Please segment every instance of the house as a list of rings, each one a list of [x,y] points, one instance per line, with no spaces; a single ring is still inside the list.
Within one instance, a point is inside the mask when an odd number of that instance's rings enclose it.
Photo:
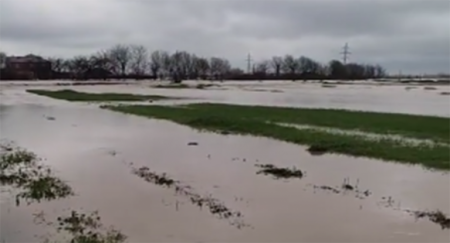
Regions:
[[[10,75],[15,79],[50,79],[52,74],[51,62],[39,56],[30,54],[25,56],[12,56],[6,57],[5,68]]]

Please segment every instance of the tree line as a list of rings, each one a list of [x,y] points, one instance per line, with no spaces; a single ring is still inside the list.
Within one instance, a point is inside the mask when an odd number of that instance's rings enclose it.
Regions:
[[[387,75],[385,69],[379,65],[352,63],[345,64],[338,60],[332,60],[325,64],[305,56],[296,57],[292,55],[275,56],[270,59],[258,61],[252,65],[250,72],[234,67],[230,63],[227,59],[220,57],[204,57],[185,51],[176,51],[172,53],[161,50],[149,52],[147,48],[141,45],[127,45],[119,44],[105,50],[97,52],[91,55],[81,55],[66,59],[53,57],[47,59],[51,64],[53,78],[66,78],[82,80],[91,79],[120,79],[124,78],[141,79],[166,79],[181,83],[183,80],[194,79],[224,80],[228,79],[239,80],[263,80],[267,79],[276,80],[346,79],[355,80],[381,78]]]

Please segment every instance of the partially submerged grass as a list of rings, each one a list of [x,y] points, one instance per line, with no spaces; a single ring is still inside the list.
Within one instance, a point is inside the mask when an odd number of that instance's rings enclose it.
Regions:
[[[12,188],[15,195],[16,202],[16,206],[20,206],[23,200],[28,204],[45,200],[50,201],[68,197],[74,195],[72,188],[65,182],[56,176],[50,168],[43,165],[37,155],[24,149],[8,144],[0,144],[0,186],[3,188]],[[55,226],[56,231],[64,233],[70,238],[63,242],[83,243],[120,243],[125,241],[126,236],[114,228],[106,229],[101,224],[100,217],[97,212],[90,214],[79,213],[73,210],[69,216],[58,217],[56,222],[47,222],[43,214],[38,214],[34,216],[49,226]],[[44,242],[48,243],[53,242],[47,238]]]
[[[27,90],[27,92],[35,94],[63,100],[72,101],[98,102],[115,101],[151,101],[156,100],[169,99],[169,97],[156,95],[140,95],[136,94],[114,93],[90,93],[80,92],[72,90],[67,89],[54,91],[48,90],[44,90],[30,89],[32,90]]]
[[[188,198],[192,204],[197,206],[200,208],[207,208],[211,214],[215,215],[222,219],[226,219],[230,221],[228,222],[239,229],[243,227],[249,226],[242,219],[243,215],[237,211],[233,211],[222,203],[222,202],[215,198],[210,195],[203,196],[195,191],[192,187],[188,185],[184,185],[179,181],[175,180],[171,178],[165,173],[161,174],[151,171],[148,167],[141,167],[139,168],[134,168],[132,172],[139,177],[150,183],[168,188],[175,190],[176,194],[184,196]]]
[[[186,107],[197,109],[205,114],[212,114],[221,113],[230,118],[241,118],[263,120],[271,122],[329,127],[341,129],[349,129],[382,134],[394,134],[412,138],[437,140],[450,143],[450,118],[415,115],[386,113],[329,109],[295,108],[282,107],[252,106],[225,104],[203,103],[198,104],[191,104]]]
[[[194,86],[193,86],[186,84],[180,83],[182,84],[160,84],[155,86],[151,86],[151,87],[156,88],[173,89],[194,89],[192,88],[199,89],[205,89],[209,87],[217,86],[218,85],[210,84],[198,84]]]
[[[260,168],[262,168],[256,173],[258,174],[271,175],[276,179],[284,179],[297,178],[301,179],[304,175],[304,174],[301,170],[294,168],[280,168],[275,166],[271,164],[267,164],[263,165],[255,165]]]
[[[450,229],[450,218],[443,213],[443,212],[439,210],[433,211],[416,211],[408,210],[406,211],[412,214],[418,219],[422,218],[426,218],[430,220],[432,222],[441,226],[442,229]]]
[[[389,117],[374,113],[363,113],[344,111],[329,110],[299,110],[287,108],[264,108],[210,104],[204,105],[198,104],[178,107],[133,105],[109,106],[102,106],[108,109],[125,113],[160,119],[165,119],[197,129],[225,134],[236,134],[262,136],[293,143],[315,147],[328,152],[415,164],[420,164],[430,168],[450,170],[450,160],[449,147],[445,145],[420,144],[413,146],[397,141],[388,139],[368,140],[361,136],[339,134],[335,134],[315,129],[298,129],[267,123],[265,119],[280,120],[326,124],[332,127],[333,124],[343,127],[361,127],[367,130],[378,130],[384,128],[409,134],[419,134],[423,136],[431,136],[435,135],[444,138],[438,131],[448,129],[448,119],[444,118],[424,117],[417,117],[417,124],[435,124],[435,127],[418,129],[414,116],[384,114]],[[405,121],[405,128],[389,119],[390,115],[392,120]],[[295,116],[296,112],[302,114],[303,111],[312,116],[305,115],[299,117]],[[442,127],[442,122],[447,122],[447,128]],[[233,107],[237,109],[235,113],[231,112]],[[349,118],[360,119],[354,121]],[[288,115],[283,118],[283,114]]]
[[[53,200],[67,197],[73,195],[73,191],[69,185],[59,178],[55,176],[51,169],[39,163],[37,156],[33,153],[19,148],[15,148],[9,145],[2,145],[0,149],[0,184],[2,187],[6,186],[14,188],[16,191],[16,204],[18,207],[23,199],[29,204],[36,201],[39,202],[42,200]]]
[[[96,211],[89,213],[83,213],[73,210],[71,210],[70,214],[61,216],[54,220],[48,221],[44,212],[34,214],[34,223],[50,226],[56,230],[55,235],[48,233],[47,236],[43,236],[44,240],[43,243],[57,243],[61,242],[82,243],[124,243],[127,237],[118,230],[113,227],[106,227],[102,224],[100,214]],[[52,240],[52,238],[59,238],[59,240]]]

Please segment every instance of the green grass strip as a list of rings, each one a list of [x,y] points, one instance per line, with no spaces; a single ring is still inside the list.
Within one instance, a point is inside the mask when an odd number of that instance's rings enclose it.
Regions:
[[[340,134],[334,134],[324,131],[312,129],[298,129],[290,127],[285,127],[267,123],[263,120],[238,118],[234,116],[230,116],[222,110],[218,109],[208,114],[202,109],[188,108],[160,106],[128,105],[122,105],[118,106],[102,106],[104,108],[120,112],[153,118],[169,120],[179,124],[186,125],[196,129],[204,130],[214,132],[220,132],[225,131],[237,134],[260,136],[267,137],[296,144],[325,147],[329,152],[354,156],[359,157],[365,157],[411,164],[419,164],[429,168],[440,169],[446,170],[450,169],[450,155],[448,146],[440,145],[421,144],[412,146],[412,145],[389,139],[369,140],[361,136]]]
[[[31,90],[27,90],[27,92],[35,94],[63,100],[72,101],[96,102],[119,101],[141,101],[154,100],[171,99],[165,96],[151,95],[139,95],[135,94],[115,93],[90,93],[80,92],[72,90],[67,89],[54,91],[48,90],[40,90],[35,89]]]
[[[385,113],[328,109],[292,108],[283,107],[251,106],[224,104],[201,103],[188,105],[188,107],[196,109],[205,114],[216,114],[219,110],[222,115],[231,118],[241,118],[263,120],[272,122],[329,127],[341,129],[354,130],[382,134],[393,134],[411,138],[422,139],[428,139],[443,143],[450,143],[450,118],[402,114]]]

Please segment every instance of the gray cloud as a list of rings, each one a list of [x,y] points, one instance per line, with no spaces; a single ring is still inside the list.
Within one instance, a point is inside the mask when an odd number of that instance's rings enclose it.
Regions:
[[[234,65],[243,67],[245,56],[249,52],[257,59],[268,58],[273,55],[283,55],[289,53],[297,56],[307,55],[321,61],[339,58],[340,47],[348,41],[352,52],[351,60],[359,62],[376,62],[386,66],[391,71],[403,70],[403,72],[420,73],[450,72],[450,1],[446,0],[290,0],[207,0],[98,0],[94,1],[80,0],[0,0],[0,43],[3,51],[12,54],[24,54],[31,52],[47,55],[58,55],[67,56],[88,53],[107,48],[118,43],[142,44],[150,49],[185,50],[208,56],[214,55],[229,58]]]

